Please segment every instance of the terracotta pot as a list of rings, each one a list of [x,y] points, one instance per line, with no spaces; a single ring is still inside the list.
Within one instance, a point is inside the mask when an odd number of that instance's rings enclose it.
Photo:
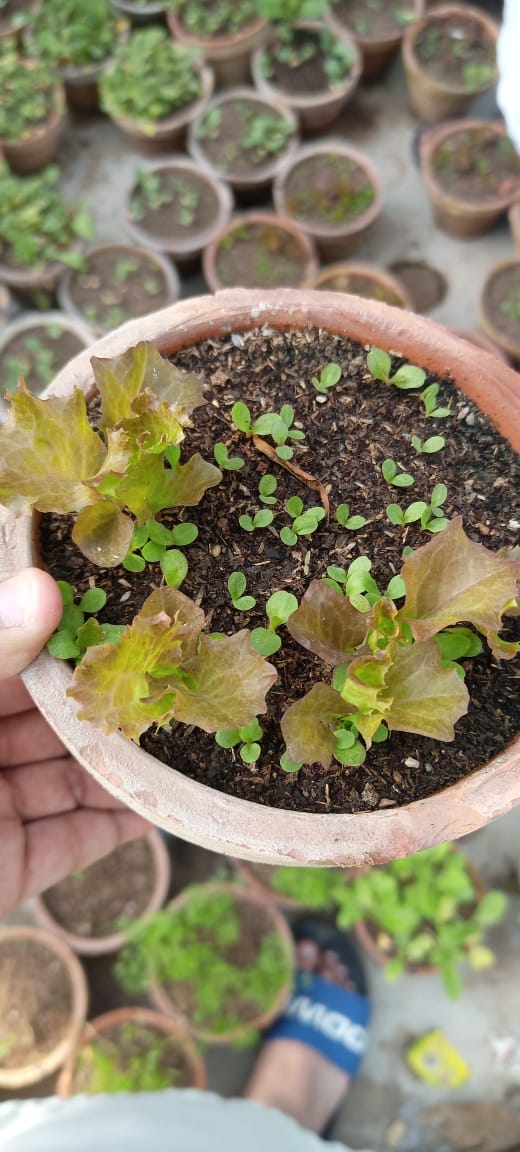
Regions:
[[[85,259],[88,267],[88,260],[104,253],[116,253],[119,258],[126,259],[145,256],[149,261],[151,266],[162,275],[166,304],[174,304],[180,296],[180,282],[176,269],[169,259],[158,252],[148,250],[128,244],[116,243],[106,243],[91,247],[85,253]],[[80,273],[70,268],[65,268],[58,281],[56,290],[59,304],[65,313],[88,324],[96,335],[101,335],[106,330],[95,322],[90,322],[75,301],[73,291],[74,280]]]
[[[74,1048],[70,1053],[62,1069],[56,1085],[56,1095],[62,1098],[69,1098],[74,1095],[74,1078],[78,1054],[83,1045],[92,1043],[95,1038],[103,1035],[115,1027],[126,1024],[135,1024],[147,1027],[166,1037],[173,1037],[182,1048],[191,1072],[191,1087],[203,1090],[207,1087],[206,1069],[203,1060],[190,1037],[181,1031],[175,1022],[159,1013],[143,1007],[123,1007],[105,1013],[88,1022]]]
[[[478,200],[460,196],[445,187],[436,170],[435,160],[438,149],[448,141],[450,137],[461,132],[487,133],[499,140],[508,136],[504,123],[481,120],[460,119],[438,125],[422,135],[420,140],[421,174],[429,197],[432,203],[435,220],[438,226],[450,234],[464,237],[482,234],[490,229],[505,212],[520,188],[520,171],[515,185],[512,180],[508,190],[501,193],[494,192]]]
[[[517,252],[520,254],[520,200],[518,200],[510,207],[508,215],[510,229]]]
[[[324,262],[349,255],[380,214],[383,204],[382,186],[379,177],[369,158],[340,139],[330,137],[324,140],[303,145],[293,155],[286,158],[274,180],[273,187],[273,197],[276,210],[281,214],[291,218],[313,239]],[[356,216],[344,222],[333,223],[316,217],[306,217],[295,213],[292,207],[289,185],[291,178],[299,167],[317,158],[319,164],[316,181],[317,194],[321,188],[320,176],[322,169],[319,159],[333,155],[358,166],[365,174],[374,191],[374,196],[370,205]],[[312,177],[310,173],[305,185],[312,191]]]
[[[362,57],[362,70],[361,79],[365,82],[372,82],[378,80],[388,69],[400,46],[404,31],[404,27],[396,27],[395,32],[390,32],[385,35],[369,34],[363,35],[357,32],[348,19],[348,2],[344,9],[332,8],[330,16],[331,25],[343,30],[346,28],[354,37],[359,47]],[[425,9],[425,0],[413,0],[408,7],[414,13],[416,18],[423,16]]]
[[[274,178],[281,168],[287,157],[294,155],[298,141],[298,122],[293,112],[281,102],[260,95],[252,88],[236,87],[218,94],[210,101],[205,109],[190,125],[188,131],[188,150],[199,166],[209,168],[215,177],[225,179],[241,200],[254,201],[269,189]],[[261,164],[248,163],[246,171],[234,168],[232,163],[224,165],[214,163],[207,151],[204,139],[199,138],[198,133],[200,125],[207,113],[216,108],[221,109],[224,104],[232,103],[238,100],[247,102],[258,109],[258,115],[278,115],[284,119],[290,127],[292,132],[283,151],[275,156],[271,156]]]
[[[79,955],[96,956],[109,954],[122,948],[127,938],[123,931],[115,932],[102,937],[86,937],[69,932],[51,913],[45,901],[45,892],[33,901],[32,907],[36,921],[42,927],[55,933],[64,940],[73,951]],[[153,859],[154,873],[153,883],[146,906],[141,916],[146,917],[161,908],[168,894],[170,882],[170,861],[167,848],[159,832],[154,829],[147,836]]]
[[[138,0],[110,0],[112,7],[130,20],[132,24],[141,25],[156,21],[158,17],[162,17],[164,13],[164,4],[159,0],[148,0],[144,3],[139,3]]]
[[[220,35],[205,39],[193,35],[187,31],[173,11],[167,11],[166,16],[167,22],[173,37],[176,41],[199,49],[207,62],[211,65],[215,78],[215,86],[222,89],[250,81],[250,54],[260,47],[265,39],[268,25],[266,19],[260,18],[245,25],[241,31],[232,36]]]
[[[481,290],[479,310],[479,319],[480,325],[485,334],[509,357],[516,363],[520,363],[520,318],[517,318],[514,333],[505,330],[504,326],[500,322],[500,316],[495,306],[496,300],[491,304],[491,295],[496,296],[497,289],[496,284],[499,279],[510,270],[516,269],[518,287],[516,291],[516,298],[520,300],[520,258],[503,261],[495,265],[488,274]]]
[[[288,217],[278,214],[254,211],[234,216],[225,230],[212,240],[203,252],[203,271],[206,282],[211,291],[216,292],[226,287],[220,276],[217,265],[219,248],[223,238],[231,235],[233,231],[239,231],[246,224],[269,227],[274,226],[294,240],[296,246],[299,250],[298,256],[301,257],[301,287],[309,284],[317,269],[317,263],[313,241],[295,222]],[[242,269],[241,275],[245,281],[245,275]]]
[[[520,736],[475,772],[437,794],[405,806],[351,814],[304,814],[275,809],[231,797],[192,780],[155,759],[119,735],[106,736],[93,725],[77,719],[77,706],[66,694],[71,671],[44,651],[23,675],[34,700],[74,755],[108,791],[156,824],[185,839],[224,854],[260,862],[283,865],[352,866],[384,862],[468,834],[513,808],[520,799]],[[516,372],[427,318],[372,301],[333,292],[231,290],[212,297],[192,298],[141,320],[128,323],[76,358],[53,382],[52,393],[65,394],[74,386],[88,391],[92,388],[91,355],[115,356],[141,340],[152,340],[166,354],[202,340],[265,325],[280,330],[318,326],[362,342],[400,351],[406,359],[443,378],[448,371],[459,389],[469,396],[520,453],[520,377]],[[6,574],[39,562],[32,517],[18,520],[3,510],[4,535],[0,538],[0,567]]]
[[[402,44],[402,54],[408,90],[409,104],[414,114],[426,123],[433,123],[463,114],[479,93],[486,91],[496,83],[496,74],[487,82],[470,91],[462,82],[456,84],[452,81],[442,81],[427,73],[423,65],[416,55],[415,46],[418,37],[425,28],[447,18],[470,16],[479,23],[492,44],[496,44],[499,28],[496,22],[480,9],[464,4],[445,4],[407,28],[404,33]]]
[[[43,123],[35,127],[31,133],[16,140],[10,140],[0,137],[0,146],[7,162],[12,171],[18,174],[26,175],[38,172],[52,161],[56,153],[60,134],[64,121],[65,101],[63,87],[57,83],[53,98],[53,109]],[[20,61],[20,65],[30,69],[31,61]]]
[[[409,310],[413,309],[412,300],[403,283],[391,273],[375,265],[366,263],[343,262],[329,265],[321,269],[314,278],[312,288],[328,291],[338,291],[356,295],[386,303]],[[364,281],[370,284],[370,290],[360,290]]]
[[[47,312],[25,312],[16,319],[5,325],[0,334],[0,365],[14,340],[26,333],[31,333],[50,325],[59,325],[62,329],[76,337],[79,345],[88,348],[94,339],[91,329],[84,322],[66,316],[62,313],[56,310]],[[0,402],[0,423],[4,420],[9,410],[8,402],[4,400],[2,391]],[[43,382],[38,391],[31,389],[36,395],[44,391],[45,386]]]
[[[272,902],[281,908],[293,909],[299,906],[296,901],[290,897],[278,892],[262,879],[255,866],[244,860],[235,858],[232,862],[235,871],[238,877],[252,893],[255,893],[264,900]]]
[[[289,998],[291,991],[290,983],[281,987],[271,1006],[260,1015],[245,1022],[241,1027],[226,1033],[216,1034],[201,1027],[196,1026],[176,1007],[173,996],[162,985],[155,983],[149,986],[150,1001],[157,1010],[177,1020],[178,1024],[193,1035],[199,1042],[218,1046],[240,1042],[249,1032],[266,1029],[282,1012]],[[293,938],[287,921],[274,904],[255,892],[239,888],[235,885],[223,883],[209,883],[204,886],[216,895],[227,894],[236,897],[238,901],[248,903],[257,908],[272,921],[272,931],[276,931],[281,938],[293,972],[295,968],[295,955]],[[190,900],[190,892],[187,888],[167,907],[173,913],[184,906]]]
[[[138,121],[126,116],[121,116],[111,113],[110,118],[123,132],[133,146],[137,147],[141,152],[154,155],[183,149],[187,128],[191,121],[203,111],[212,93],[214,85],[214,78],[212,70],[201,65],[200,72],[202,84],[202,93],[200,97],[181,108],[171,115],[153,123]]]
[[[185,235],[175,226],[174,207],[172,207],[172,223],[165,231],[152,229],[154,222],[152,212],[148,221],[136,222],[131,216],[131,204],[137,188],[135,184],[127,199],[127,228],[135,242],[157,251],[165,252],[175,260],[176,264],[186,267],[199,261],[203,250],[211,241],[218,234],[228,225],[233,209],[233,196],[228,185],[187,157],[180,156],[157,163],[146,170],[158,173],[171,174],[187,181],[213,200],[214,206],[214,215],[209,224],[197,227],[197,223],[185,229]],[[161,218],[164,222],[165,207],[161,210]]]
[[[360,946],[373,963],[379,967],[384,967],[393,956],[384,952],[379,946],[373,928],[367,923],[360,921],[353,926],[353,931]],[[468,860],[468,872],[476,890],[476,900],[477,904],[481,903],[485,893],[485,887],[482,876],[476,867]],[[408,972],[415,975],[428,975],[437,970],[433,965],[410,964],[406,966]]]
[[[350,98],[358,84],[361,76],[361,56],[354,39],[345,29],[339,31],[337,27],[330,26],[335,36],[349,46],[353,54],[353,64],[350,72],[341,83],[321,93],[295,94],[279,88],[264,76],[262,66],[263,48],[258,48],[251,57],[251,70],[255,86],[261,94],[285,104],[297,115],[303,135],[311,135],[320,133],[334,121]],[[295,24],[296,29],[308,30],[318,32],[324,24],[314,21],[302,21]]]
[[[28,926],[0,926],[0,952],[4,942],[15,941],[26,941],[28,945],[32,943],[48,950],[63,965],[64,977],[69,986],[71,1003],[69,1023],[61,1038],[50,1051],[41,1055],[34,1063],[9,1069],[0,1067],[0,1088],[9,1091],[17,1091],[29,1085],[39,1082],[52,1074],[61,1066],[76,1043],[83,1027],[87,1011],[88,993],[86,977],[80,963],[65,943],[57,937],[41,929]]]
[[[451,328],[451,331],[456,335],[476,346],[485,350],[498,358],[505,363],[509,363],[509,359],[502,350],[489,339],[481,333],[459,328]]]

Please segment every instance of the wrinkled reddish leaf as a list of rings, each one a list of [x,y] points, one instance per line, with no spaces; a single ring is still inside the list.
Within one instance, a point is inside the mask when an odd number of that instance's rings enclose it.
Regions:
[[[122,512],[110,500],[101,500],[85,508],[78,514],[72,533],[72,539],[85,556],[98,566],[113,567],[120,564],[129,551],[134,525],[132,520]]]
[[[434,639],[423,642],[417,642],[407,647],[392,646],[392,662],[386,676],[385,695],[391,702],[384,718],[390,730],[411,732],[448,742],[454,738],[454,724],[468,710],[469,694],[463,681],[454,668],[442,668],[439,648]]]
[[[252,648],[249,630],[243,630],[231,636],[216,638],[203,634],[200,639],[199,649],[196,657],[183,666],[190,678],[190,686],[178,685],[174,704],[174,717],[187,724],[193,724],[208,732],[214,732],[222,728],[234,729],[245,726],[256,716],[266,711],[265,695],[277,677],[276,669]]]
[[[148,389],[153,395],[155,404],[157,398],[165,403],[181,423],[186,423],[192,410],[204,401],[201,384],[195,375],[176,368],[160,355],[154,345],[148,342],[142,342],[120,355],[112,358],[92,357],[91,362],[95,378],[102,400],[102,428],[113,427],[132,416],[132,404],[139,393]]]
[[[183,663],[195,656],[197,648],[199,636],[205,622],[205,613],[194,601],[177,589],[163,586],[153,592],[144,602],[139,614],[141,619],[153,618],[162,614],[168,617],[174,630],[176,639],[180,643],[179,655]]]
[[[340,594],[322,580],[313,580],[303,596],[300,606],[290,617],[287,624],[288,631],[303,647],[317,655],[327,663],[335,666],[344,663],[347,655],[363,642],[367,629],[367,616],[361,613],[351,605],[348,597]]]
[[[167,499],[168,503],[160,507],[187,506],[193,506],[199,503],[207,489],[216,485],[222,480],[222,472],[212,464],[201,457],[199,453],[195,453],[185,464],[179,464],[174,468],[167,471],[163,499]]]
[[[339,718],[355,711],[353,707],[345,702],[337,691],[322,682],[314,685],[308,693],[289,707],[283,716],[281,722],[281,730],[285,741],[287,757],[291,762],[304,764],[321,763],[326,770],[331,764],[335,742],[334,732]]]

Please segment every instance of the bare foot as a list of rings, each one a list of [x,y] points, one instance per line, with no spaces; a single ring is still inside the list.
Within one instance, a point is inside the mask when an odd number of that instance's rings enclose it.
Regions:
[[[305,1128],[317,1133],[324,1131],[337,1110],[349,1086],[350,1077],[321,1054],[305,1044],[295,1040],[281,1038],[265,1041],[244,1095],[293,1117]],[[297,965],[300,970],[320,975],[324,979],[352,991],[356,990],[347,970],[334,951],[321,951],[315,940],[303,938],[296,945]]]

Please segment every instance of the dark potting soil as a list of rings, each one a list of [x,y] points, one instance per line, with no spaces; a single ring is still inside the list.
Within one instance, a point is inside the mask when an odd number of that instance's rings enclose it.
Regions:
[[[206,231],[213,224],[219,209],[218,198],[213,188],[202,176],[195,173],[169,171],[166,169],[153,172],[158,181],[158,195],[165,200],[157,209],[149,206],[141,189],[136,185],[132,195],[130,213],[132,220],[153,237],[160,240],[166,237],[173,239],[186,239],[191,235]]]
[[[55,952],[32,940],[5,940],[0,943],[0,1068],[14,1069],[37,1062],[60,1042],[69,1027],[72,1001],[69,979],[63,964]]]
[[[520,189],[520,159],[510,139],[495,132],[491,126],[483,125],[476,128],[462,129],[454,133],[436,148],[433,158],[433,169],[438,182],[455,197],[476,202],[512,194]]]
[[[286,178],[284,195],[287,212],[299,222],[337,225],[348,224],[363,214],[374,201],[375,194],[373,185],[365,170],[355,162],[331,150],[331,153],[321,153],[307,158],[294,165]]]
[[[293,39],[295,51],[298,57],[302,53],[309,50],[309,58],[302,63],[292,66],[277,59],[275,47],[273,51],[267,47],[264,51],[264,58],[267,62],[269,70],[268,74],[269,81],[274,87],[290,94],[299,95],[308,95],[326,92],[333,87],[327,75],[325,68],[325,55],[320,46],[319,33],[300,29],[295,31]]]
[[[287,286],[297,287],[303,284],[308,270],[308,256],[294,235],[275,223],[248,222],[239,224],[220,241],[216,255],[216,272],[223,286],[234,286],[268,288]]]
[[[29,390],[38,395],[68,361],[86,346],[78,336],[56,323],[37,325],[14,336],[4,348],[0,356],[0,371],[2,383],[2,394],[6,391],[13,392],[17,390],[19,376],[22,374]]]
[[[181,1043],[176,1038],[137,1021],[129,1021],[115,1025],[99,1034],[92,1030],[92,1042],[80,1048],[73,1080],[73,1094],[108,1091],[108,1083],[96,1088],[96,1063],[92,1053],[96,1050],[105,1055],[114,1073],[114,1082],[118,1075],[132,1077],[132,1091],[151,1090],[148,1082],[139,1088],[139,1065],[143,1066],[145,1077],[149,1070],[150,1053],[157,1053],[157,1062],[154,1066],[154,1071],[165,1076],[164,1087],[186,1088],[192,1086],[193,1078],[190,1065]],[[111,1085],[112,1090],[126,1090],[122,1088],[117,1089]]]
[[[291,589],[300,599],[312,579],[323,576],[329,564],[346,567],[359,554],[373,559],[373,575],[383,589],[400,568],[403,545],[424,545],[431,537],[414,524],[402,529],[390,525],[385,510],[389,503],[429,498],[436,482],[447,484],[446,516],[463,514],[466,533],[494,550],[517,543],[520,518],[520,471],[518,457],[485,416],[446,380],[441,383],[437,404],[450,406],[452,415],[445,420],[427,418],[416,392],[403,391],[372,381],[362,346],[326,331],[311,329],[280,334],[266,329],[204,342],[174,355],[176,365],[203,373],[209,403],[195,413],[196,425],[186,438],[186,456],[198,449],[208,460],[217,439],[246,461],[242,471],[225,471],[222,483],[208,491],[199,507],[187,509],[186,518],[198,525],[200,536],[187,552],[189,571],[181,591],[200,600],[215,632],[265,626],[265,601],[274,589]],[[330,668],[301,649],[284,628],[282,649],[271,658],[280,676],[267,696],[268,712],[259,719],[264,730],[261,759],[248,766],[233,751],[220,748],[211,734],[177,725],[175,729],[149,730],[140,741],[147,751],[191,777],[224,792],[275,807],[318,812],[351,812],[405,804],[443,789],[500,752],[520,729],[518,661],[496,663],[487,651],[465,664],[471,702],[468,714],[457,723],[455,741],[446,744],[398,731],[370,750],[363,766],[357,768],[309,766],[290,776],[278,767],[283,747],[279,721],[287,706],[306,693],[314,679],[330,682]],[[289,496],[299,495],[308,507],[320,503],[316,493],[262,453],[230,424],[230,408],[239,397],[248,404],[254,417],[288,402],[294,406],[296,423],[306,432],[306,440],[296,446],[295,461],[329,488],[332,513],[339,503],[348,501],[352,514],[363,514],[369,522],[354,534],[340,527],[333,517],[291,549],[280,542],[279,529],[291,522],[284,505]],[[147,565],[146,574],[94,569],[70,543],[70,518],[45,516],[42,521],[43,560],[55,576],[69,580],[81,596],[92,576],[109,594],[104,619],[127,624],[160,579],[157,566]],[[266,471],[277,476],[275,523],[249,534],[238,525],[238,517],[262,509],[257,484]],[[242,571],[258,605],[250,612],[235,612],[227,590],[227,580],[232,571]],[[411,495],[385,484],[380,463],[389,456],[417,478]],[[328,362],[339,363],[343,378],[323,402],[310,382]],[[425,439],[435,433],[445,436],[446,446],[438,455],[416,454],[409,441],[412,433]]]
[[[483,297],[483,306],[486,313],[500,332],[520,348],[520,260],[516,263],[495,273],[486,286]]]
[[[108,331],[129,319],[143,315],[165,306],[171,300],[164,274],[151,254],[137,252],[123,247],[85,255],[86,266],[84,271],[74,273],[69,282],[69,290],[72,301],[87,321]]]
[[[334,14],[346,27],[358,36],[363,38],[376,39],[402,35],[404,28],[414,19],[414,4],[395,0],[371,0],[370,4],[365,0],[340,0],[334,4]]]
[[[427,26],[420,32],[415,41],[415,53],[426,72],[435,78],[472,91],[477,89],[493,80],[496,56],[495,46],[480,21],[468,14],[444,17],[433,12],[429,17]]]
[[[277,157],[282,155],[295,133],[283,131],[288,127],[288,120],[274,108],[260,98],[256,99],[235,98],[221,104],[202,117],[197,137],[199,143],[211,165],[229,178],[245,177],[251,179],[251,169],[258,170],[273,164]],[[265,127],[264,137],[258,142],[258,128],[263,122]],[[211,129],[211,118],[219,112],[218,124]]]
[[[121,918],[132,921],[142,915],[148,906],[155,879],[154,858],[148,841],[142,838],[120,847],[91,866],[66,878],[50,888],[43,895],[44,903],[50,913],[63,928],[76,935],[89,938],[104,937],[118,930]]]
[[[366,298],[382,301],[395,306],[403,307],[403,298],[378,280],[362,274],[346,270],[342,272],[338,272],[330,275],[328,279],[320,284],[321,290],[330,290],[351,293]]]

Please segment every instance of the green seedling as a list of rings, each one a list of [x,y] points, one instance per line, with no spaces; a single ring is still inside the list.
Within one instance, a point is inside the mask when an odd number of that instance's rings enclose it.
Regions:
[[[437,407],[437,399],[440,386],[436,383],[432,383],[421,392],[420,397],[424,407],[426,416],[434,418],[445,418],[451,415],[450,409],[445,407]]]
[[[433,489],[429,503],[422,501],[413,501],[404,511],[399,504],[390,504],[386,510],[387,517],[391,523],[397,526],[401,525],[405,526],[420,521],[421,527],[431,533],[436,533],[444,530],[449,522],[445,514],[443,506],[447,498],[447,488],[443,483],[439,483]]]
[[[247,585],[247,581],[245,575],[241,572],[235,571],[230,574],[227,583],[228,591],[232,601],[233,606],[236,611],[248,611],[255,607],[256,603],[256,599],[249,595],[244,595]]]
[[[323,367],[319,377],[312,377],[312,383],[317,392],[323,394],[327,394],[328,390],[335,386],[341,378],[342,374],[341,366],[334,362],[330,362]]]
[[[381,471],[386,483],[402,488],[407,487],[411,487],[415,482],[414,477],[406,472],[399,472],[397,463],[390,458],[386,458],[381,465]]]
[[[188,546],[198,538],[198,527],[190,522],[180,523],[169,529],[158,521],[150,520],[134,529],[129,550],[122,562],[128,572],[143,572],[147,563],[160,563],[168,585],[178,587],[179,583],[171,584],[171,577],[175,570],[176,575],[186,565],[184,576],[187,572],[187,564],[183,556],[179,563],[177,549]],[[172,549],[175,554],[171,556]]]
[[[278,502],[274,494],[277,489],[278,483],[274,475],[267,473],[260,479],[259,486],[259,498],[262,503],[268,505],[274,505]]]
[[[353,531],[360,529],[368,523],[367,519],[361,515],[351,515],[349,504],[339,504],[336,510],[335,516],[336,522],[346,529]]]
[[[294,415],[294,408],[290,405],[283,405],[279,413],[265,413],[252,422],[251,414],[249,408],[243,402],[238,402],[233,405],[231,412],[231,418],[236,427],[247,435],[270,436],[275,444],[275,452],[281,460],[290,460],[294,453],[292,448],[285,442],[289,439],[299,441],[305,439],[305,432],[293,427]]]
[[[133,259],[120,259],[116,264],[114,270],[114,279],[117,284],[123,284],[138,271],[138,265]]]
[[[391,384],[400,389],[409,389],[422,387],[426,377],[424,370],[414,365],[406,364],[401,366],[396,372],[392,374],[392,368],[391,359],[388,353],[382,349],[373,347],[367,355],[367,366],[374,378],[388,384]]]
[[[80,661],[89,646],[107,643],[117,644],[124,630],[123,625],[101,624],[93,617],[105,607],[107,597],[103,588],[93,587],[88,589],[76,604],[73,587],[67,581],[59,580],[58,585],[62,596],[63,610],[59,625],[47,642],[47,649],[51,655],[58,659]]]
[[[418,454],[434,454],[442,450],[445,446],[446,441],[444,437],[440,435],[430,437],[423,441],[418,435],[411,435],[411,443],[413,447]]]
[[[238,729],[220,729],[215,734],[215,741],[221,747],[227,749],[233,748],[240,744],[239,754],[243,762],[247,764],[255,764],[261,753],[261,746],[260,742],[264,731],[256,717],[250,724]]]
[[[102,73],[99,82],[101,107],[111,118],[128,117],[141,124],[154,125],[198,99],[202,93],[202,81],[198,54],[190,47],[173,40],[164,27],[150,25],[133,31],[128,38],[116,45],[110,69]]]
[[[359,556],[352,561],[347,570],[339,566],[331,565],[327,567],[327,576],[323,578],[323,582],[340,594],[348,597],[352,606],[361,612],[367,612],[383,596],[393,599],[399,599],[405,595],[405,587],[401,576],[395,576],[391,578],[384,593],[382,593],[377,583],[371,574],[372,562],[368,556]]]
[[[317,529],[321,521],[325,518],[326,514],[322,506],[313,506],[304,510],[304,504],[300,497],[295,496],[288,499],[286,506],[286,510],[292,518],[292,525],[283,527],[280,532],[280,539],[287,547],[294,547],[298,541],[298,537],[313,534]]]
[[[242,457],[236,456],[230,457],[228,451],[227,446],[221,442],[217,442],[214,446],[214,457],[218,466],[223,470],[236,471],[240,470],[244,465],[245,461]]]
[[[268,628],[258,627],[251,632],[251,642],[256,651],[265,657],[270,656],[280,649],[282,642],[280,637],[276,634],[278,629],[287,622],[290,616],[298,607],[298,600],[292,593],[281,590],[271,594],[266,604],[266,613],[269,621]]]
[[[246,514],[239,516],[239,524],[246,532],[253,532],[254,530],[268,527],[272,522],[274,518],[273,513],[267,509],[261,509],[252,517]]]

